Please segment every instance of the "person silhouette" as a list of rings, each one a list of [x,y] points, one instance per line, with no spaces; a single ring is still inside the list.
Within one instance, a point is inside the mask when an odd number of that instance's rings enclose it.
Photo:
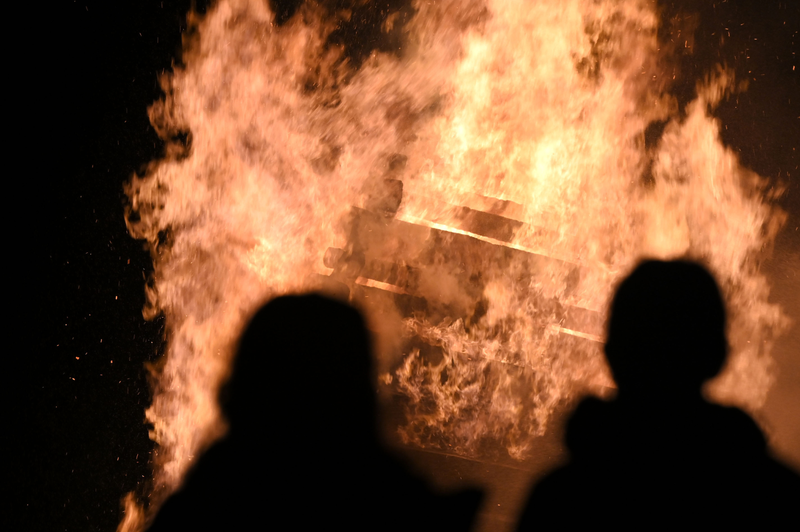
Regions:
[[[230,426],[227,435],[203,454],[188,475],[182,488],[165,502],[148,530],[154,532],[177,530],[256,530],[260,529],[317,530],[469,530],[482,496],[477,490],[448,495],[436,495],[381,446],[378,437],[369,335],[360,314],[348,305],[314,294],[277,297],[258,311],[242,336],[229,379],[220,389],[220,404]]]
[[[754,422],[738,409],[711,404],[702,398],[701,385],[720,371],[727,355],[725,307],[717,284],[709,272],[699,264],[684,260],[643,262],[620,285],[611,304],[605,353],[618,389],[616,398],[608,402],[589,397],[580,403],[568,423],[565,438],[571,461],[535,485],[518,524],[518,531],[588,527],[603,524],[623,529],[684,528],[688,526],[780,528],[798,520],[797,504],[800,500],[800,478],[767,455],[765,438]]]

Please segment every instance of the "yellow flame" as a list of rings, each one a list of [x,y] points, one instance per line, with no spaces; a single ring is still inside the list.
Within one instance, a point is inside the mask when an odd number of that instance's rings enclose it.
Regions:
[[[150,108],[151,121],[165,140],[191,131],[191,148],[172,141],[167,156],[128,184],[128,226],[132,236],[149,241],[155,268],[146,315],[165,314],[169,343],[147,415],[159,453],[154,472],[155,504],[176,488],[196,455],[225,430],[216,405],[216,390],[226,374],[237,336],[256,307],[273,295],[316,288],[328,247],[352,251],[353,206],[369,210],[382,178],[403,181],[402,201],[396,215],[366,247],[367,257],[421,270],[413,295],[459,310],[461,317],[404,316],[387,298],[359,299],[375,334],[381,383],[405,395],[410,417],[400,432],[406,442],[475,455],[488,438],[502,443],[512,457],[524,458],[560,400],[612,384],[599,351],[605,307],[614,285],[641,257],[701,256],[719,277],[731,310],[731,363],[711,389],[716,398],[755,410],[763,403],[770,384],[770,346],[786,320],[779,307],[768,303],[769,288],[755,260],[777,233],[783,218],[765,196],[764,180],[741,166],[736,156],[719,141],[719,125],[706,111],[735,86],[731,73],[721,70],[698,87],[698,97],[680,117],[656,62],[658,18],[650,2],[568,0],[415,2],[402,54],[373,53],[357,71],[349,66],[338,46],[323,46],[334,25],[308,4],[284,26],[277,26],[264,1],[222,0],[201,19],[192,15],[198,37],[186,45],[183,66],[162,81],[167,97]],[[351,292],[406,296],[411,289],[363,276],[350,280]],[[507,234],[485,234],[467,223],[473,213],[487,213],[511,228]],[[658,146],[644,147],[644,129],[655,120],[669,121]],[[448,246],[464,245],[468,264],[456,264],[443,248],[431,247],[435,237]],[[129,531],[141,527],[133,498],[128,498]],[[437,354],[428,358],[410,339],[425,341]],[[472,268],[481,282],[465,287],[464,270]],[[569,324],[568,312],[591,317],[581,326]],[[426,251],[434,257],[422,264],[419,258]]]

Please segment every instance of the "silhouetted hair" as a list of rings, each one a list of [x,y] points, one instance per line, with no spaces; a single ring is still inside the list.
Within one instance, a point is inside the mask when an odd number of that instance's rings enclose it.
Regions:
[[[606,348],[607,358],[620,391],[649,389],[660,390],[667,387],[674,391],[696,391],[701,383],[719,372],[727,354],[725,308],[717,283],[709,272],[699,264],[683,260],[667,262],[650,260],[642,263],[620,285],[611,305]]]
[[[370,340],[362,318],[352,307],[327,298],[313,295],[277,297],[256,313],[242,337],[229,380],[221,389],[220,402],[224,413],[231,423],[232,430],[251,425],[259,418],[258,410],[268,407],[270,419],[263,420],[270,425],[294,433],[295,437],[309,436],[312,430],[319,434],[331,429],[360,433],[373,430],[375,394],[370,388],[371,372]]]

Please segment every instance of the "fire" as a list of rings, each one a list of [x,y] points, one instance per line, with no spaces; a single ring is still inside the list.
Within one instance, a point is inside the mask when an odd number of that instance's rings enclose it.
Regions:
[[[379,379],[387,399],[398,395],[408,414],[399,436],[411,446],[446,448],[465,455],[479,455],[487,441],[499,442],[513,458],[525,458],[559,402],[580,393],[599,393],[613,384],[600,354],[606,302],[616,281],[642,257],[694,256],[704,259],[722,283],[731,312],[731,363],[709,390],[716,400],[758,410],[770,385],[770,346],[787,321],[780,308],[768,302],[769,288],[756,260],[780,228],[784,215],[772,206],[767,181],[743,167],[719,139],[719,124],[708,113],[724,96],[743,88],[724,68],[698,85],[697,97],[681,117],[671,96],[657,38],[658,18],[651,3],[635,1],[415,1],[407,21],[397,13],[387,17],[383,32],[403,32],[401,53],[374,52],[358,66],[329,37],[348,12],[329,14],[308,1],[285,25],[277,25],[265,1],[219,0],[203,19],[190,15],[197,34],[185,44],[183,64],[161,80],[167,97],[150,107],[151,122],[169,145],[168,154],[127,185],[129,232],[149,243],[155,266],[144,317],[165,314],[169,341],[147,414],[159,452],[154,471],[155,504],[175,489],[195,456],[225,431],[215,401],[240,331],[257,306],[276,294],[317,289],[345,292],[366,314],[375,335]],[[645,146],[644,130],[656,122],[665,126],[657,146]],[[140,529],[141,513],[128,497],[128,519],[121,529]]]

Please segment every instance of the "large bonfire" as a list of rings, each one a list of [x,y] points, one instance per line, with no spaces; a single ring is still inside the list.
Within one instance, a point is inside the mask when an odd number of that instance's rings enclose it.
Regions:
[[[719,126],[709,113],[728,93],[746,89],[724,68],[698,84],[696,99],[681,111],[669,91],[675,73],[657,38],[659,20],[652,1],[560,0],[413,1],[381,13],[375,35],[384,46],[362,46],[355,53],[340,28],[369,8],[356,1],[352,9],[336,11],[309,1],[281,25],[263,0],[220,0],[203,18],[190,14],[193,36],[185,42],[183,65],[161,80],[167,97],[150,107],[151,122],[168,145],[166,156],[128,184],[130,234],[149,243],[155,265],[144,316],[166,315],[168,347],[156,372],[153,401],[147,413],[158,452],[154,465],[154,507],[179,485],[194,457],[225,431],[216,403],[217,386],[225,378],[238,335],[257,306],[278,294],[319,289],[346,298],[364,310],[375,336],[376,364],[385,400],[401,401],[406,416],[397,429],[406,444],[478,457],[492,441],[516,460],[527,457],[558,404],[579,393],[600,393],[613,385],[601,356],[605,305],[616,281],[643,257],[696,257],[708,264],[722,284],[731,312],[731,362],[709,390],[716,400],[758,410],[770,385],[770,347],[786,318],[768,299],[768,287],[757,260],[783,223],[762,178],[743,167],[719,139]],[[131,496],[122,529],[141,529],[144,516]],[[645,131],[660,133],[646,143]]]

